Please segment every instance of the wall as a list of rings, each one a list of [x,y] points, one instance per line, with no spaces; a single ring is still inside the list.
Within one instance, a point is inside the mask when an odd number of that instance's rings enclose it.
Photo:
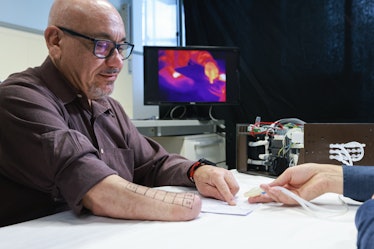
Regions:
[[[1,62],[0,73],[0,81],[6,79],[9,74],[26,69],[27,67],[31,67],[39,65],[44,60],[48,53],[45,45],[44,38],[41,34],[32,33],[19,30],[2,27],[0,25],[0,38],[2,45],[2,49],[0,49],[0,58],[2,58]]]
[[[28,29],[41,32],[43,31],[47,24],[47,20],[49,11],[51,6],[52,6],[53,0],[2,0],[0,4],[0,24],[3,23]],[[118,10],[122,4],[122,0],[109,0]]]
[[[28,29],[37,32],[41,33],[47,25],[47,21],[49,10],[54,0],[31,0],[27,1],[23,0],[6,0],[0,2],[0,24],[1,22],[3,27],[5,24],[13,26],[17,26],[24,29]]]

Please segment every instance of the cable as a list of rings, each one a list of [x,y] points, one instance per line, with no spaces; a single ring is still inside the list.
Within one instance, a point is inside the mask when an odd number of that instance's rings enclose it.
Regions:
[[[295,201],[311,215],[317,217],[326,217],[326,213],[328,213],[327,217],[332,216],[342,215],[344,214],[349,210],[348,205],[347,203],[342,200],[343,199],[339,197],[340,202],[344,205],[342,209],[335,209],[325,208],[314,204],[304,199],[287,189],[283,187],[279,186],[274,186],[273,188],[280,190],[281,192],[295,200]],[[260,195],[266,193],[259,187],[255,187],[244,193],[245,198],[246,197],[252,197]]]
[[[180,116],[176,118],[179,119],[184,118],[182,117],[186,114],[187,110],[187,107],[183,105],[176,105],[178,106],[173,107],[170,112],[170,118],[172,119],[176,119],[172,116],[174,116],[174,113],[177,109],[182,107],[183,109],[183,110],[182,114],[178,115]]]
[[[329,151],[330,155],[329,157],[330,159],[334,159],[346,165],[353,166],[353,162],[356,162],[361,160],[364,156],[364,147],[367,145],[354,141],[351,142],[343,144],[331,144],[329,145],[330,149]]]
[[[214,121],[219,121],[217,119],[213,117],[212,112],[213,107],[214,106],[210,105],[209,110],[209,115],[210,119]]]
[[[213,106],[212,104],[209,108],[209,116],[211,120],[219,123],[218,126],[222,129],[225,130],[226,126],[225,128],[225,125],[218,122],[220,121],[214,117],[212,113]]]
[[[280,119],[274,122],[275,123],[279,123],[284,124],[291,123],[297,125],[304,125],[306,122],[300,119],[296,118],[282,118],[284,119]]]
[[[347,203],[343,202],[344,206],[343,205],[344,209],[331,209],[318,206],[304,199],[287,189],[283,187],[279,186],[275,186],[274,188],[279,190],[283,193],[290,197],[300,204],[304,209],[312,215],[315,216],[319,216],[321,215],[317,215],[316,211],[318,211],[332,213],[333,216],[337,215],[341,215],[345,214],[348,210],[348,206]],[[338,199],[342,201],[340,198]]]

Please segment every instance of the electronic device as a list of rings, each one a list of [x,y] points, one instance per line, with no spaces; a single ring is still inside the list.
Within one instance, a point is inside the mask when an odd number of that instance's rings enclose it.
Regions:
[[[238,104],[239,96],[239,49],[235,47],[182,46],[144,46],[144,105],[221,105]]]
[[[261,122],[258,120],[253,124],[237,124],[237,146],[236,151],[237,163],[236,167],[239,172],[246,173],[273,176],[278,176],[289,167],[304,163],[319,163],[354,166],[370,166],[374,165],[374,123],[304,123],[297,119],[284,119],[274,122]]]
[[[254,124],[237,124],[236,139],[236,168],[238,172],[271,176],[277,176],[284,172],[287,168],[298,164],[300,153],[304,146],[303,121],[295,118],[289,119],[283,119],[273,122],[261,122],[259,116]]]

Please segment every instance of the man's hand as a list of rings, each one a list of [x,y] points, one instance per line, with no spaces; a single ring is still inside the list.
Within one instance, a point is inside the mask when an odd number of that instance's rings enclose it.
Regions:
[[[230,205],[236,205],[235,196],[239,190],[239,186],[235,178],[231,172],[223,168],[208,165],[204,165],[195,170],[194,179],[196,186],[198,190],[203,196],[210,197],[225,201]]]

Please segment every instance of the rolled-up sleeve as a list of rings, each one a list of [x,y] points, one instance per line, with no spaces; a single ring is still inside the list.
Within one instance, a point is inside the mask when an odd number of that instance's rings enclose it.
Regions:
[[[48,165],[50,166],[45,169],[52,169],[51,175],[54,176],[53,184],[54,188],[52,192],[54,196],[62,195],[72,209],[78,214],[82,209],[82,205],[81,200],[87,191],[108,175],[117,174],[117,172],[108,167],[103,161],[98,159],[97,152],[88,139],[80,133],[74,130],[59,130],[46,133],[41,136],[43,154]]]
[[[137,128],[133,124],[118,103],[111,99],[113,110],[118,119],[122,121],[121,125],[122,133],[124,133],[127,146],[134,152],[134,177],[133,181],[138,184],[145,185],[150,187],[166,185],[172,185],[195,186],[188,178],[187,175],[188,168],[195,162],[185,158],[178,154],[170,154],[159,144],[152,139],[144,136],[138,132]]]

